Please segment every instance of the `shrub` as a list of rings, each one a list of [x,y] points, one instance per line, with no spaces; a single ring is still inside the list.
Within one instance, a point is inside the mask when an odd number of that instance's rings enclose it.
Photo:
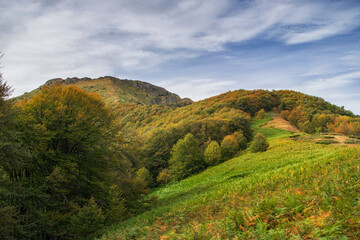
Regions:
[[[360,140],[356,139],[348,139],[344,142],[347,144],[360,144]]]
[[[170,182],[172,178],[172,177],[168,169],[163,169],[159,174],[156,179],[158,184],[166,184]]]
[[[211,166],[219,163],[221,159],[221,149],[219,145],[216,141],[211,141],[209,145],[207,147],[204,153],[204,159],[206,164]]]
[[[169,170],[174,179],[178,180],[183,179],[190,176],[195,173],[199,172],[204,166],[203,157],[202,159],[202,154],[199,148],[199,143],[197,139],[189,132],[184,138],[179,140],[175,145],[172,150],[171,155],[169,162]]]
[[[267,150],[269,146],[269,143],[268,143],[265,135],[261,133],[258,133],[254,138],[254,139],[250,147],[251,151],[255,153],[256,152],[262,152]]]
[[[339,143],[337,141],[333,140],[319,140],[315,142],[317,143],[315,144],[322,144],[326,145],[334,143]]]
[[[236,139],[233,135],[228,135],[222,140],[221,145],[221,155],[223,160],[226,160],[232,158],[238,150],[238,143]]]

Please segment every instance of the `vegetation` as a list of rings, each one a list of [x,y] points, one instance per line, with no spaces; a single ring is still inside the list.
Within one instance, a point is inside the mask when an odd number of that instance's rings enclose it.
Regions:
[[[227,160],[233,157],[238,150],[238,143],[236,139],[233,135],[228,135],[222,140],[221,145],[221,155],[223,160]]]
[[[82,239],[98,237],[108,225],[116,224],[103,238],[136,239],[251,239],[255,238],[276,239],[328,238],[332,239],[359,238],[358,185],[359,149],[355,147],[328,145],[335,142],[333,135],[352,135],[344,144],[357,144],[360,136],[360,118],[352,113],[318,98],[292,91],[240,90],[226,93],[195,103],[147,83],[106,77],[97,79],[55,79],[38,89],[14,100],[7,100],[11,90],[0,77],[0,191],[0,239]],[[274,128],[261,127],[278,114],[305,133],[328,133],[314,145],[315,137]],[[250,141],[250,149],[246,150]]]
[[[171,157],[169,161],[169,171],[172,177],[176,180],[180,180],[192,175],[193,174],[198,172],[204,168],[204,164],[202,154],[199,148],[199,143],[197,139],[189,132],[184,138],[179,140],[173,148],[171,153]]]
[[[267,150],[269,146],[269,142],[268,144],[266,137],[263,133],[258,133],[254,138],[253,142],[251,143],[250,150],[254,153],[259,152],[263,152]]]
[[[272,131],[272,137],[268,136],[271,142],[271,149],[261,154],[254,154],[249,152],[206,170],[199,174],[156,190],[152,195],[158,197],[158,201],[152,210],[138,216],[113,227],[104,235],[102,239],[209,239],[213,238],[222,239],[358,239],[360,236],[358,232],[360,211],[358,199],[359,185],[358,185],[360,161],[360,149],[344,146],[326,145],[316,145],[309,141],[295,141],[277,136]],[[277,130],[279,135],[283,137],[283,131]]]
[[[207,147],[204,153],[204,157],[205,163],[209,166],[211,166],[219,164],[221,160],[221,149],[219,145],[216,141],[211,141],[209,145]]]
[[[333,140],[319,140],[315,142],[317,143],[315,144],[325,144],[326,145],[334,143],[339,143],[337,141]]]
[[[117,145],[122,142],[118,127],[115,122],[115,116],[106,107],[97,94],[89,94],[74,86],[67,87],[61,86],[43,87],[39,93],[31,98],[18,102],[14,110],[5,99],[10,89],[1,82],[2,97],[1,102],[3,112],[2,117],[9,126],[1,136],[1,166],[0,171],[2,184],[2,188],[0,201],[2,208],[1,212],[6,216],[3,230],[5,238],[13,239],[34,238],[38,239],[55,238],[85,238],[85,236],[97,236],[104,226],[127,216],[141,205],[137,200],[144,194],[148,192],[145,185],[137,184],[128,162],[124,161],[117,153]],[[13,116],[12,110],[16,112],[16,122],[9,122]],[[74,224],[82,222],[82,227],[74,227]],[[130,194],[129,188],[137,189]]]

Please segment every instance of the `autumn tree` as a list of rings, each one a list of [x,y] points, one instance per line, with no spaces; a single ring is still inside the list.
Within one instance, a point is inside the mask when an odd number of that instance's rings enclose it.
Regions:
[[[255,115],[256,119],[264,119],[266,115],[266,113],[264,109],[262,109],[258,111]]]
[[[204,159],[206,164],[210,166],[216,165],[216,164],[220,163],[221,159],[221,149],[219,145],[216,141],[211,141],[210,143],[205,150],[204,155]]]
[[[255,153],[256,152],[262,152],[267,150],[269,146],[269,143],[268,143],[265,135],[261,133],[257,133],[259,134],[256,134],[252,143],[251,142],[250,150]]]
[[[189,132],[184,138],[179,140],[174,146],[171,153],[171,157],[169,161],[169,170],[174,179],[178,180],[183,179],[190,176],[195,173],[199,172],[204,166],[203,157],[201,152],[199,148],[199,143],[197,139]]]

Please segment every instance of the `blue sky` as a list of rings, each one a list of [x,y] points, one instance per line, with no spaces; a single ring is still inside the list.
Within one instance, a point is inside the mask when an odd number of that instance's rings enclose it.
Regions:
[[[341,1],[323,0],[312,1],[302,0],[185,0],[181,1],[163,0],[110,0],[104,1],[86,0],[21,0],[3,1],[0,5],[0,51],[5,54],[1,61],[3,77],[15,89],[14,96],[36,88],[49,79],[60,77],[99,77],[109,75],[121,78],[142,80],[161,86],[181,96],[199,100],[231,90],[242,89],[291,89],[318,96],[360,114],[360,0],[345,0]]]

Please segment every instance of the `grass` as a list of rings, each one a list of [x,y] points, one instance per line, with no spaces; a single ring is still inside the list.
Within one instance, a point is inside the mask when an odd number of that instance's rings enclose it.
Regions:
[[[360,192],[360,148],[352,148],[347,146],[319,145],[306,141],[300,142],[291,140],[286,136],[291,136],[290,132],[274,129],[260,128],[261,124],[259,119],[253,125],[256,132],[262,132],[270,138],[270,149],[263,153],[252,153],[245,151],[238,157],[225,162],[217,166],[212,167],[199,174],[156,190],[151,194],[158,197],[158,201],[151,210],[112,227],[103,235],[103,239],[360,239],[360,200],[358,192]]]

